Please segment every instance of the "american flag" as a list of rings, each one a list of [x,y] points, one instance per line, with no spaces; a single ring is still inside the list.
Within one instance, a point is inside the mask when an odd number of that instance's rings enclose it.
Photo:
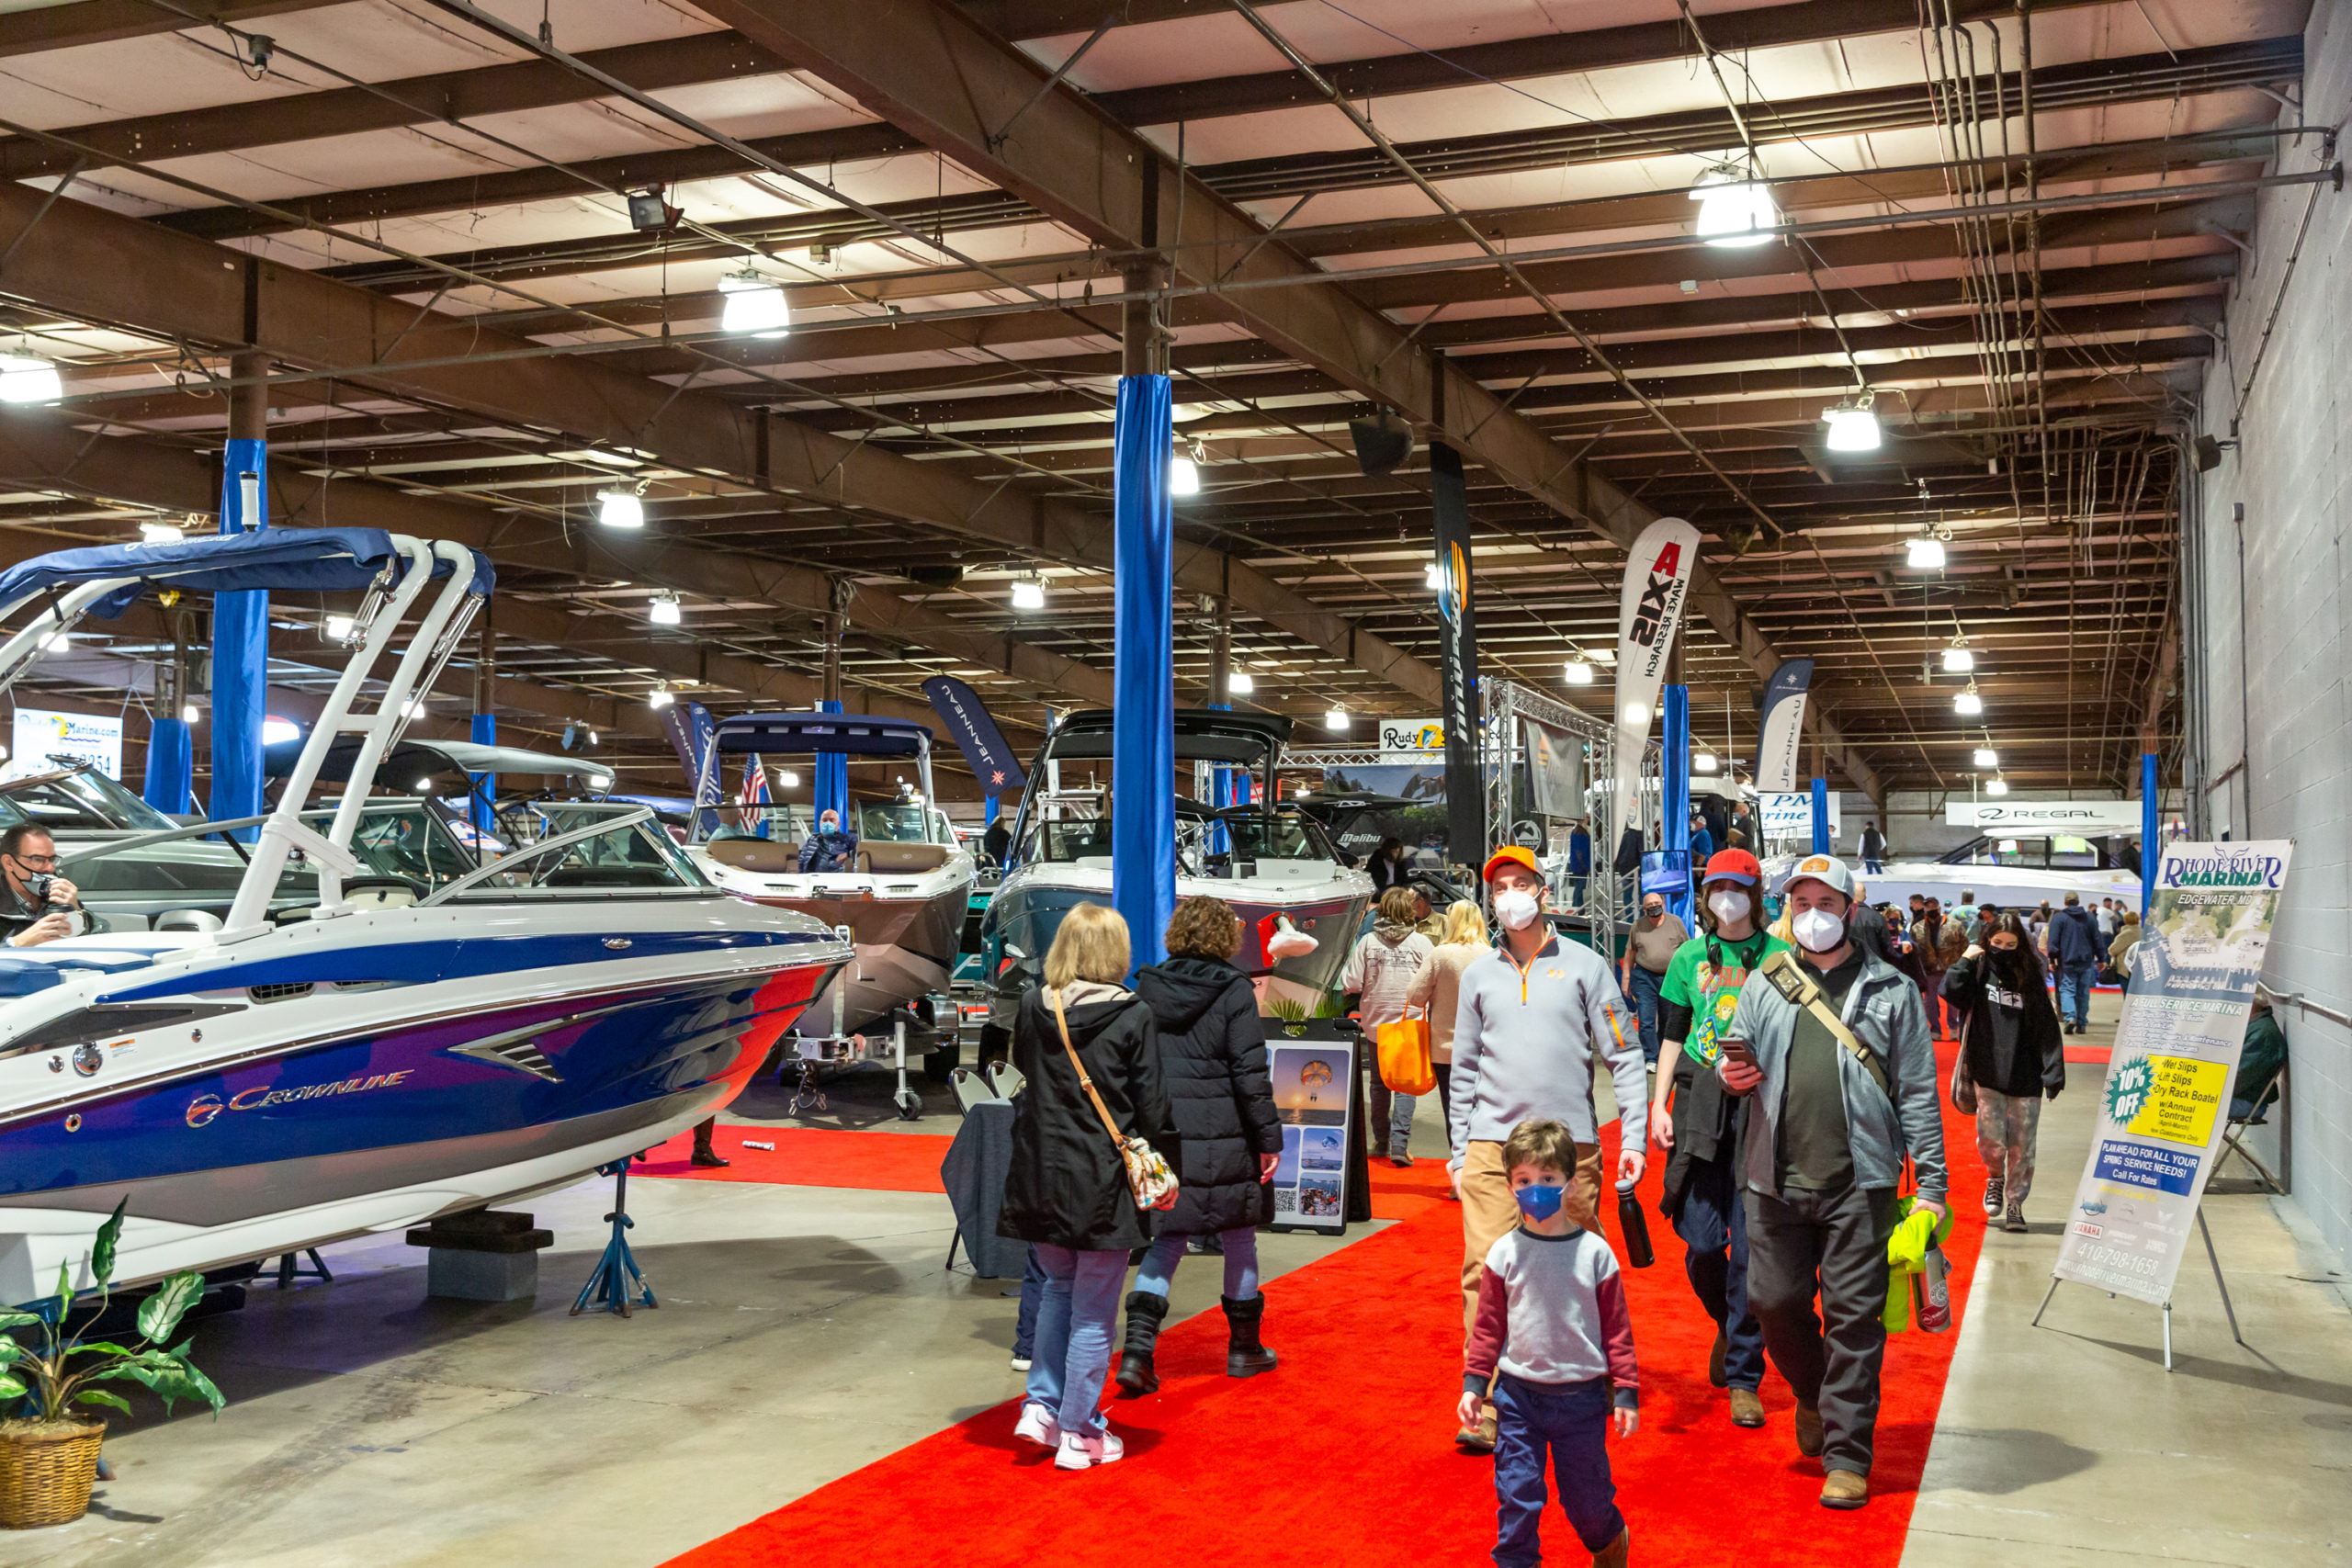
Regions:
[[[772,799],[765,773],[759,759],[755,757],[747,762],[742,784],[739,793],[739,802],[747,811],[768,805]]]

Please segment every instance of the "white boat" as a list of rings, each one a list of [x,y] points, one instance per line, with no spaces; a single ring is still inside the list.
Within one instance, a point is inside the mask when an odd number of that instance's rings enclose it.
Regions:
[[[1291,720],[1282,716],[1180,708],[1173,718],[1175,760],[1258,773],[1261,802],[1218,808],[1181,795],[1176,801],[1176,897],[1213,896],[1232,905],[1245,925],[1242,951],[1233,961],[1256,981],[1261,1010],[1316,1014],[1329,1000],[1373,895],[1371,878],[1341,862],[1321,824],[1295,802],[1267,804]],[[1112,895],[1112,823],[1099,789],[1058,789],[1052,782],[1072,762],[1110,761],[1114,715],[1094,709],[1065,717],[1040,748],[1012,833],[1009,867],[989,903],[982,929],[983,961],[993,986],[991,1031],[1006,1028],[1021,992],[1035,982],[1062,916],[1080,901],[1109,905]]]
[[[468,548],[363,529],[277,530],[164,546],[108,547],[44,557],[0,574],[0,620],[39,607],[0,650],[0,687],[18,674],[40,642],[90,612],[112,615],[145,591],[365,591],[348,662],[268,814],[132,836],[77,854],[67,873],[98,885],[107,860],[168,869],[175,844],[200,868],[224,848],[243,866],[220,913],[212,888],[193,888],[144,929],[81,936],[0,954],[0,1303],[28,1301],[52,1289],[61,1262],[80,1269],[99,1222],[127,1200],[117,1281],[225,1265],[526,1197],[670,1137],[728,1102],[849,951],[815,920],[732,899],[696,871],[641,807],[583,807],[592,818],[504,858],[440,870],[424,801],[368,802],[379,763],[399,743],[414,693],[431,686],[492,581],[487,563]],[[346,785],[332,809],[307,804],[331,749],[356,736]]]
[[[2032,908],[2046,901],[2055,909],[2072,891],[2087,906],[2110,896],[2138,909],[2142,887],[2136,859],[2119,840],[2086,840],[2058,836],[1981,836],[1933,861],[1887,861],[1878,874],[1863,870],[1859,855],[1844,856],[1863,886],[1863,896],[1871,904],[1906,903],[1914,894],[1937,898],[1947,909],[1962,904],[1963,894],[1973,893],[1976,904],[1991,903],[2005,908]],[[1782,853],[1762,863],[1769,888],[1779,891],[1801,855]]]

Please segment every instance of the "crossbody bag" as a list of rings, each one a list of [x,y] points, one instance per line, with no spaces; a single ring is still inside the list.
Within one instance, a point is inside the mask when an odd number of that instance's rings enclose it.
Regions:
[[[1810,1013],[1860,1064],[1881,1090],[1893,1100],[1887,1073],[1878,1055],[1860,1041],[1829,1004],[1820,987],[1804,972],[1792,953],[1783,951],[1767,958],[1759,971],[1784,998]]]
[[[1131,1195],[1139,1210],[1165,1209],[1173,1203],[1178,1188],[1178,1179],[1159,1152],[1142,1137],[1123,1135],[1096,1089],[1071,1040],[1058,990],[1049,987],[1045,992],[1053,1009],[1060,1037],[1083,1089],[1120,1154]]]

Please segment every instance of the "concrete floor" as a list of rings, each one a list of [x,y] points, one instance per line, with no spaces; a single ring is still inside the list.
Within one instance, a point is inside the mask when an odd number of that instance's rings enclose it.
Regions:
[[[77,1525],[6,1537],[0,1558],[13,1568],[221,1568],[651,1565],[1019,1391],[1006,1359],[1015,1311],[1005,1283],[943,1270],[951,1222],[939,1196],[648,1179],[631,1187],[639,1255],[664,1304],[630,1320],[566,1314],[603,1242],[607,1184],[590,1181],[532,1205],[555,1235],[537,1301],[488,1307],[424,1300],[422,1254],[383,1238],[330,1247],[332,1287],[255,1288],[246,1310],[200,1326],[197,1355],[233,1401],[217,1425],[200,1416],[124,1422],[106,1450],[120,1473]],[[1987,1238],[1904,1565],[2109,1562],[2123,1555],[2267,1568],[2352,1561],[2352,1330],[2342,1276],[2265,1201],[2225,1180],[2207,1206],[2251,1350],[2233,1346],[2200,1254],[2183,1271],[2175,1319],[2177,1371],[2162,1372],[2155,1311],[2072,1287],[2029,1329],[2087,1139],[2098,1068],[2075,1067],[2075,1089],[2046,1111],[2032,1235]],[[886,1075],[858,1072],[830,1084],[831,1106],[803,1124],[947,1133],[955,1118],[944,1090],[931,1090],[920,1122],[895,1120]],[[1214,1310],[1218,1273],[1198,1260],[1177,1278],[1177,1314]],[[1261,1250],[1271,1276],[1330,1249],[1327,1241],[1269,1235]],[[755,1085],[729,1120],[780,1121],[781,1092]],[[1439,1156],[1442,1134],[1431,1102],[1416,1121],[1415,1150]],[[2106,1043],[2117,1003],[2099,997],[2092,1044]]]

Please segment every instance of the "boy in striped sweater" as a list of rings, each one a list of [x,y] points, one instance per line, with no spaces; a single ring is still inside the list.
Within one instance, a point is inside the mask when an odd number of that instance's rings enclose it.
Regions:
[[[1556,1121],[1529,1120],[1513,1128],[1501,1156],[1522,1221],[1489,1247],[1481,1278],[1474,1325],[1468,1338],[1460,1417],[1466,1427],[1477,1420],[1481,1401],[1490,1397],[1498,1416],[1495,1463],[1499,1536],[1492,1556],[1498,1568],[1532,1568],[1541,1561],[1540,1519],[1546,1501],[1546,1456],[1561,1483],[1560,1504],[1597,1568],[1624,1568],[1631,1537],[1615,1503],[1604,1442],[1609,1427],[1626,1438],[1638,1430],[1637,1378],[1630,1318],[1615,1257],[1602,1236],[1576,1225],[1563,1201],[1577,1154],[1570,1132]]]

